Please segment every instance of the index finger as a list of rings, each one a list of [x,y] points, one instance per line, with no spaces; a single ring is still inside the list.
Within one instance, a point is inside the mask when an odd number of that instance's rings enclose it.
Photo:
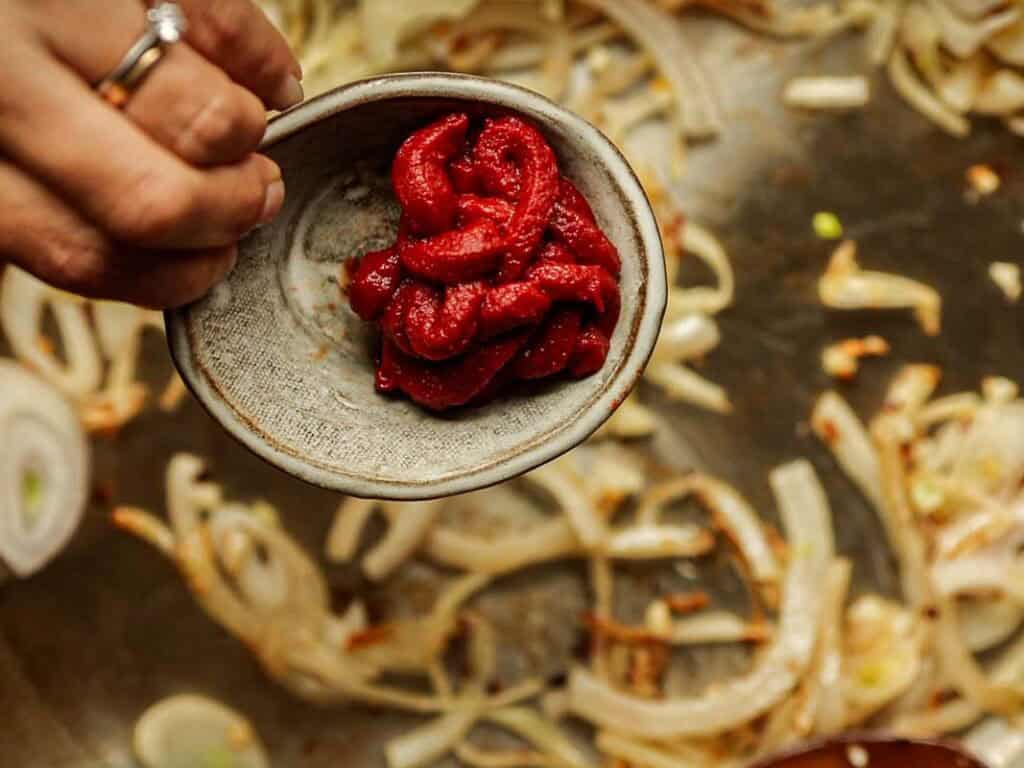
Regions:
[[[284,38],[259,7],[250,0],[178,0],[189,22],[187,40],[195,49],[226,72],[234,81],[250,90],[261,99],[268,108],[282,110],[299,102],[304,98],[301,86],[302,68]]]

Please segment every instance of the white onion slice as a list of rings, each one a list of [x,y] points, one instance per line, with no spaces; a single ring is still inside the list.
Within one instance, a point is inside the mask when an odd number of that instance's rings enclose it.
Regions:
[[[973,106],[974,110],[981,114],[1000,116],[1010,116],[1024,108],[1024,77],[1012,70],[1004,69],[993,73],[983,81],[976,95]]]
[[[560,510],[565,516],[579,540],[585,548],[591,549],[603,544],[608,534],[607,526],[591,501],[574,480],[556,467],[549,465],[536,470],[529,475],[530,480],[549,492],[559,504]]]
[[[811,426],[813,431],[835,456],[841,468],[876,509],[883,509],[880,473],[877,455],[865,427],[845,399],[835,391],[829,391],[818,397],[811,415]],[[887,529],[894,524],[885,520]]]
[[[753,580],[759,589],[773,591],[777,587],[781,570],[760,518],[745,498],[730,485],[705,474],[695,473],[653,486],[641,499],[637,511],[637,519],[643,525],[656,525],[664,510],[671,504],[692,495],[698,498],[710,513],[716,526],[722,530],[738,550]]]
[[[654,58],[659,71],[667,81],[681,118],[682,127],[687,135],[695,137],[713,137],[721,130],[722,124],[719,107],[715,101],[706,77],[701,70],[675,20],[665,16],[642,0],[583,0],[583,4],[594,8],[622,27],[624,31]]]
[[[713,272],[718,286],[711,288],[702,286],[687,288],[671,288],[667,313],[669,319],[692,313],[711,315],[717,314],[733,303],[735,292],[735,275],[727,253],[719,240],[707,228],[688,220],[683,228],[682,243],[684,250],[694,254],[704,262]]]
[[[16,575],[24,577],[38,571],[64,548],[79,525],[88,501],[90,474],[89,448],[74,410],[64,398],[42,380],[11,361],[0,361],[0,452],[0,557]]]
[[[997,599],[995,600],[975,600],[958,605],[959,630],[968,648],[975,654],[995,647],[1009,639],[1016,631],[1024,620],[1024,606],[1009,599]]]
[[[598,725],[650,738],[662,738],[716,734],[748,722],[772,708],[793,688],[809,662],[820,620],[821,590],[833,553],[832,542],[833,537],[826,497],[810,465],[801,460],[772,471],[771,481],[789,539],[791,555],[782,598],[779,629],[775,641],[762,657],[757,667],[747,675],[722,684],[704,695],[692,698],[645,699],[617,690],[585,668],[576,668],[571,672],[569,690],[572,710],[585,719]]]
[[[0,323],[16,356],[64,394],[76,400],[83,399],[99,387],[102,375],[102,363],[82,300],[51,288],[27,273],[14,267],[6,267],[0,287]],[[43,314],[47,306],[51,307],[62,338],[66,362],[61,362],[50,349],[52,343],[41,344]]]
[[[1017,22],[1001,31],[987,40],[986,45],[989,51],[1005,62],[1017,66],[1024,66],[1024,20],[1018,20]]]
[[[707,530],[695,525],[636,525],[611,533],[606,546],[606,552],[611,558],[644,560],[662,558],[687,558],[707,554],[714,546],[714,538]]]
[[[927,335],[937,335],[940,329],[941,297],[933,288],[922,283],[899,275],[862,269],[857,261],[855,243],[848,240],[839,246],[832,257],[825,273],[819,282],[819,296],[825,306],[835,309],[849,310],[860,309],[913,309],[919,323]]]
[[[966,137],[970,132],[970,124],[967,120],[938,98],[926,87],[922,84],[913,71],[906,54],[897,47],[889,59],[888,72],[894,88],[911,106],[951,135],[960,138]]]
[[[423,550],[424,554],[435,562],[454,568],[488,574],[499,574],[521,569],[527,566],[559,559],[572,555],[580,549],[579,542],[569,522],[563,518],[540,524],[526,531],[492,540],[442,527],[435,528],[426,539]]]
[[[160,701],[147,709],[135,726],[133,737],[134,751],[145,768],[194,768],[198,766],[229,765],[233,768],[269,768],[270,763],[258,738],[251,725],[242,715],[211,699],[196,695],[179,695]]]
[[[964,738],[964,745],[971,753],[983,761],[990,768],[1015,768],[1024,756],[1024,731],[1010,725],[1004,719],[992,717],[987,719],[970,730]]]
[[[427,724],[411,730],[399,737],[388,742],[385,752],[388,768],[418,768],[433,764],[452,750],[457,744],[463,740],[479,717],[479,711],[474,708],[452,712],[442,716]]]
[[[670,644],[683,646],[688,645],[717,644],[748,642],[763,642],[771,638],[773,628],[767,623],[753,623],[731,613],[720,611],[709,611],[673,621],[665,638]]]
[[[655,362],[645,370],[644,376],[646,380],[661,387],[670,398],[686,402],[716,413],[729,413],[732,409],[732,404],[727,393],[721,386],[710,381],[686,366],[672,363]]]
[[[687,361],[704,356],[719,345],[721,338],[717,323],[708,315],[698,312],[681,315],[664,323],[661,330],[653,356],[653,361],[673,362],[678,361]]]
[[[380,581],[384,579],[415,553],[428,534],[443,504],[438,501],[427,501],[402,504],[394,503],[386,505],[385,510],[390,523],[384,538],[368,552],[362,562],[362,570],[371,581]]]
[[[957,57],[965,58],[974,54],[994,34],[1014,24],[1020,17],[1019,8],[1011,6],[1002,11],[973,21],[962,18],[948,8],[942,0],[928,0],[929,7],[940,28],[945,47]]]
[[[325,554],[331,562],[348,562],[355,556],[363,530],[376,509],[377,501],[350,497],[341,503],[336,513],[325,544]]]
[[[870,98],[870,90],[867,78],[862,75],[857,76],[801,77],[791,80],[785,87],[783,94],[783,101],[787,106],[805,109],[854,109],[866,106]]]

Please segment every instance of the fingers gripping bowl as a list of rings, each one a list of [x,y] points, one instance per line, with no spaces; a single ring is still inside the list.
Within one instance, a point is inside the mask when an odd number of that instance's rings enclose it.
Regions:
[[[532,92],[480,78],[432,73],[378,78],[338,89],[274,120],[268,132],[264,150],[282,167],[289,197],[278,220],[245,239],[236,271],[198,304],[168,314],[168,334],[175,362],[200,401],[234,436],[266,460],[307,481],[355,495],[403,499],[427,498],[465,492],[504,480],[546,462],[581,442],[603,423],[636,383],[657,338],[667,297],[664,259],[656,221],[639,183],[618,151],[590,125]],[[561,171],[589,201],[599,224],[620,253],[622,310],[604,366],[593,377],[514,392],[487,404],[442,415],[429,413],[412,403],[385,397],[374,390],[374,332],[350,310],[342,292],[346,261],[392,244],[400,211],[389,182],[390,163],[405,137],[432,120],[455,110],[486,117],[516,114],[537,126],[554,149]]]

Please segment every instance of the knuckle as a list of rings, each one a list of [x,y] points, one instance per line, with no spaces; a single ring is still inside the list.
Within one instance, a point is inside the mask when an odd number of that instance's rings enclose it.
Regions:
[[[229,147],[235,146],[242,152],[248,151],[249,147],[241,147],[242,143],[249,144],[251,132],[247,127],[250,123],[250,117],[246,115],[244,107],[228,94],[221,92],[212,96],[192,117],[178,138],[176,149],[179,155],[201,162],[219,159],[219,155]]]
[[[129,182],[118,198],[119,202],[112,207],[110,226],[119,239],[142,245],[166,240],[191,219],[195,203],[195,192],[185,179],[144,172]]]
[[[46,265],[41,265],[42,278],[66,290],[84,295],[93,295],[103,288],[108,281],[111,271],[111,255],[107,244],[95,237],[84,236],[80,237],[63,231],[54,231],[41,241],[43,250],[42,258]]]
[[[247,36],[247,9],[245,3],[234,0],[211,0],[206,6],[202,16],[202,21],[209,44],[219,49],[231,50],[236,49],[244,43]]]

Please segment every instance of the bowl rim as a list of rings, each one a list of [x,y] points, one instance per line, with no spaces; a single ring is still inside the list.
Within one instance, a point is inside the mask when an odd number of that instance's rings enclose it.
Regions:
[[[884,731],[855,730],[831,737],[821,737],[783,749],[767,757],[757,760],[751,764],[749,768],[775,768],[787,761],[800,758],[821,749],[861,746],[880,747],[902,745],[942,750],[952,758],[960,758],[969,761],[964,768],[984,768],[984,763],[970,752],[967,748],[953,739],[940,737],[928,738],[918,738],[904,737]]]
[[[478,490],[518,476],[557,458],[586,440],[612,415],[638,382],[653,353],[667,305],[668,291],[663,244],[652,206],[635,172],[617,147],[585,119],[540,94],[516,85],[478,76],[441,72],[416,72],[373,77],[348,83],[309,100],[271,119],[260,150],[267,149],[298,132],[348,110],[371,103],[400,98],[450,98],[472,100],[515,111],[530,111],[569,129],[605,163],[622,199],[626,202],[647,266],[642,310],[636,330],[608,384],[587,407],[547,440],[536,442],[519,453],[435,480],[408,482],[340,474],[299,457],[272,444],[252,428],[245,416],[227,402],[193,357],[188,321],[191,305],[164,312],[168,343],[173,363],[199,404],[233,437],[264,461],[316,486],[358,497],[408,501],[432,499]]]

